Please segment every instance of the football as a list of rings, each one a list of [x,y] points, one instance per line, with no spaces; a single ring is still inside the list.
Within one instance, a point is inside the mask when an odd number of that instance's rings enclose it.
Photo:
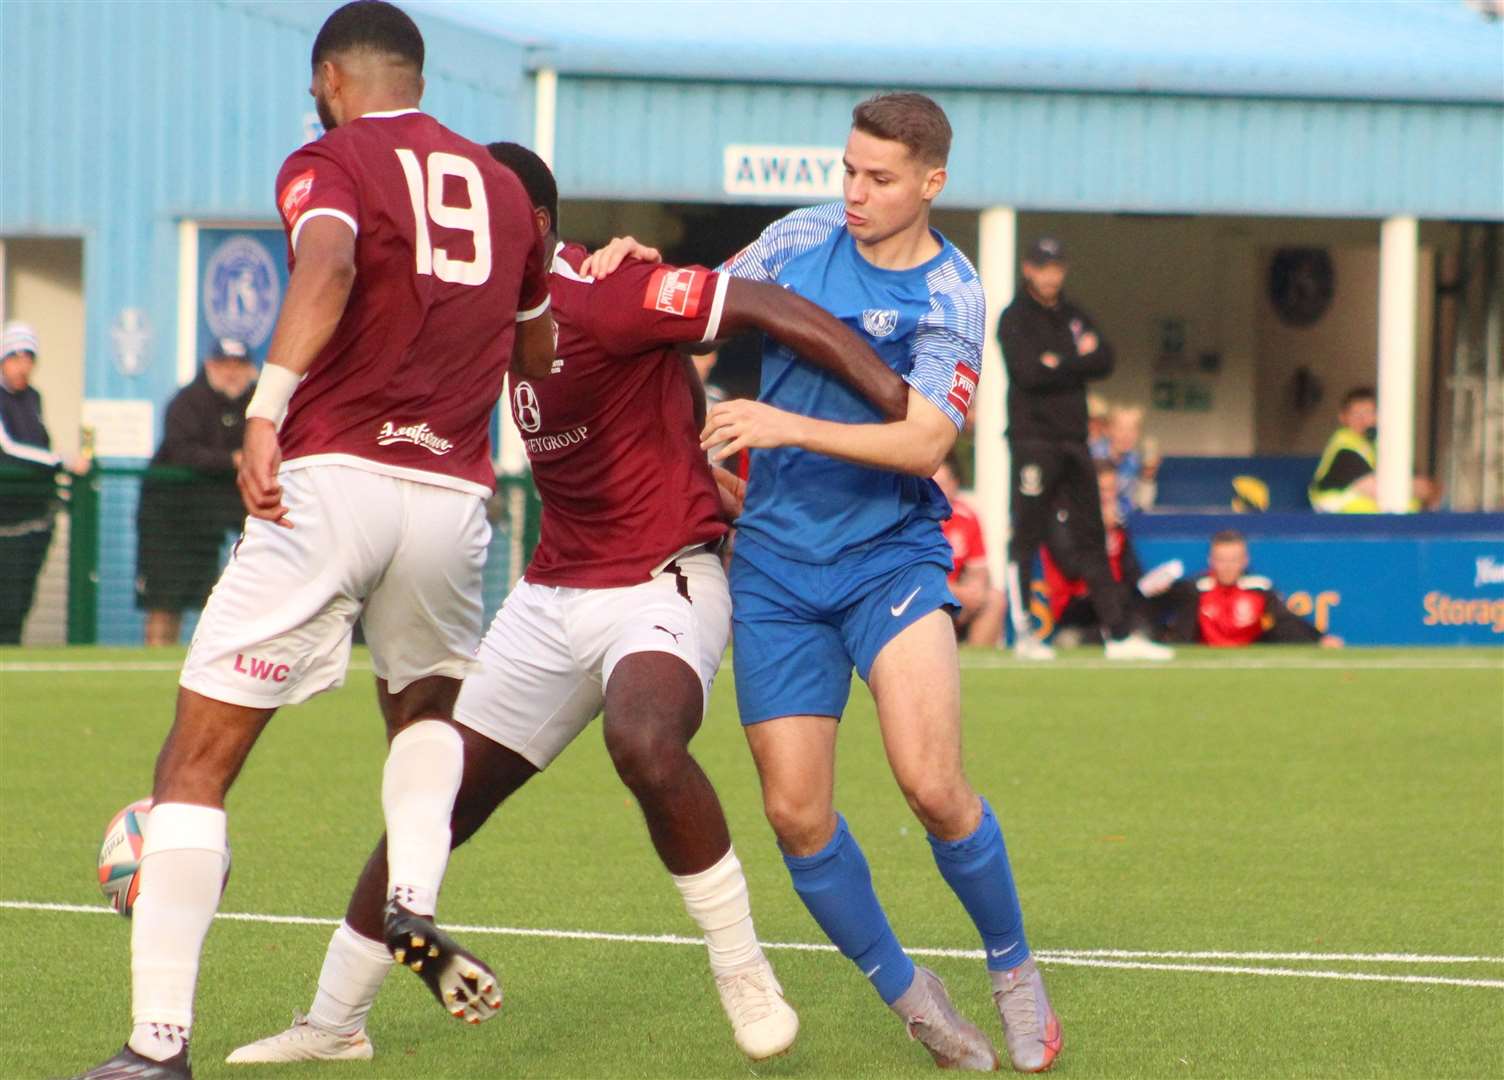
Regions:
[[[153,801],[148,797],[133,802],[118,812],[111,820],[105,832],[98,859],[98,879],[101,890],[113,909],[126,917],[130,916],[139,891],[139,868],[146,820]]]

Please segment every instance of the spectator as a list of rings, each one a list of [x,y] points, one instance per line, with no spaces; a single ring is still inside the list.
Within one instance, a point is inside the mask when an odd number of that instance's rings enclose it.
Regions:
[[[1377,488],[1375,439],[1377,418],[1376,395],[1371,387],[1356,387],[1344,395],[1339,413],[1339,427],[1328,441],[1307,492],[1312,506],[1319,513],[1380,513]],[[1440,487],[1430,477],[1418,476],[1413,479],[1410,509],[1436,509],[1440,499]]]
[[[1245,536],[1234,530],[1225,530],[1212,537],[1209,554],[1209,572],[1192,582],[1180,581],[1171,591],[1173,609],[1168,634],[1173,641],[1223,647],[1236,647],[1259,643],[1316,643],[1332,649],[1344,645],[1341,637],[1323,633],[1288,610],[1268,578],[1247,574],[1249,555]]]
[[[1099,461],[1106,461],[1115,466],[1118,516],[1125,521],[1134,509],[1147,509],[1154,504],[1157,491],[1156,478],[1160,462],[1157,443],[1142,438],[1143,409],[1136,406],[1114,406],[1109,410],[1105,439],[1093,445],[1093,456]]]
[[[244,414],[256,381],[256,369],[243,342],[222,338],[205,359],[196,379],[178,392],[167,408],[163,438],[143,481],[138,509],[137,607],[146,611],[146,645],[171,645],[179,642],[183,611],[201,609],[220,571],[219,554],[227,531],[239,529],[244,515],[235,480],[244,428]]]
[[[952,613],[958,637],[968,638],[978,619],[990,606],[999,614],[1002,606],[1001,594],[992,588],[988,569],[984,536],[978,516],[961,496],[955,456],[950,454],[934,475],[934,480],[951,504],[951,514],[942,524],[942,531],[953,549],[954,565],[947,582],[960,607]],[[1000,629],[999,620],[994,616],[991,643],[996,643]]]
[[[0,644],[18,644],[52,538],[56,475],[64,466],[60,456],[52,452],[50,435],[43,420],[41,396],[29,382],[40,350],[36,331],[26,323],[11,321],[0,332],[0,482],[4,496],[0,500]],[[81,475],[90,467],[87,457],[81,455],[68,468]]]
[[[1088,393],[1087,398],[1088,430],[1088,445],[1094,459],[1104,457],[1108,451],[1108,417],[1111,410],[1106,399],[1095,393]]]
[[[1057,509],[1064,503],[1084,576],[1101,623],[1109,629],[1106,651],[1109,659],[1170,659],[1171,651],[1133,632],[1108,563],[1094,466],[1088,446],[1086,383],[1112,373],[1113,348],[1099,337],[1089,316],[1062,293],[1067,273],[1065,253],[1060,241],[1045,236],[1033,244],[1022,261],[1023,287],[1001,317],[998,331],[1008,373],[1008,436],[1012,460],[1012,497],[1013,533],[1009,551],[1008,584],[1016,654],[1026,660],[1051,660],[1053,651],[1033,636],[1027,611],[1033,564],[1045,532]]]

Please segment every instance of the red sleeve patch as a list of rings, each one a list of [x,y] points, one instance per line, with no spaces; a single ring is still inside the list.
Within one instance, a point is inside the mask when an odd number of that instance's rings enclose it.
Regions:
[[[286,223],[292,225],[312,194],[316,172],[311,168],[289,180],[278,199],[279,208]]]
[[[946,398],[961,414],[963,418],[967,415],[971,406],[977,383],[976,375],[964,363],[957,362],[954,371],[951,386]]]
[[[648,282],[643,301],[643,309],[659,311],[685,318],[694,318],[699,312],[701,298],[710,272],[703,269],[661,267],[653,272]]]

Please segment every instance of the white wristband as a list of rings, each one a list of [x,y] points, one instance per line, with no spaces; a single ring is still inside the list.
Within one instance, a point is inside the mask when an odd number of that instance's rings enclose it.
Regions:
[[[252,398],[246,409],[246,418],[262,418],[270,421],[279,428],[285,418],[290,400],[303,377],[286,367],[267,362],[262,369]]]

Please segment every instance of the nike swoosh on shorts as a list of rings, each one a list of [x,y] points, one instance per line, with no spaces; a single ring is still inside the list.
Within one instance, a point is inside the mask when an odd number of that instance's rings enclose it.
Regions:
[[[907,609],[911,602],[922,589],[922,585],[914,589],[902,602],[890,608],[891,614],[895,617],[901,616]]]

